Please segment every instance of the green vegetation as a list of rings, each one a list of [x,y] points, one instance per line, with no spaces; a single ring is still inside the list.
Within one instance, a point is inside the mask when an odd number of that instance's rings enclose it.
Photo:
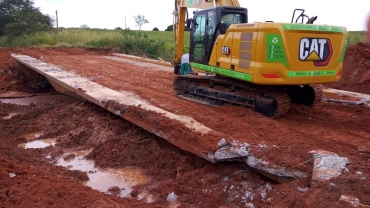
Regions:
[[[39,8],[33,7],[33,0],[4,0],[0,2],[0,36],[5,35],[10,41],[14,38],[23,35],[28,35],[36,32],[47,31],[52,29],[53,21],[51,17],[47,15],[42,14]]]
[[[35,33],[29,35],[25,35],[13,38],[11,41],[5,36],[0,37],[0,47],[47,47],[51,46],[56,47],[77,47],[100,48],[110,48],[115,51],[129,54],[142,56],[145,55],[156,59],[160,57],[169,62],[174,54],[174,36],[173,32],[161,31],[136,31],[127,29],[125,30],[117,29],[113,30],[101,29],[94,29],[68,28],[70,29],[59,28],[58,43],[56,41],[56,31],[51,31]],[[185,32],[185,43],[189,43],[190,39],[190,32]],[[185,44],[185,52],[189,52],[189,46]]]
[[[148,56],[157,59],[159,56],[165,60],[170,61],[174,53],[174,35],[172,31],[137,31],[126,29],[117,28],[114,30],[100,29],[64,28],[59,28],[58,44],[56,41],[56,31],[50,31],[34,33],[17,37],[10,40],[5,36],[0,36],[0,47],[13,47],[17,46],[22,47],[77,47],[100,48],[110,48],[114,51],[141,56]],[[358,42],[366,42],[365,31],[349,32],[348,42],[349,40],[348,46],[354,45]],[[190,32],[185,32],[185,43],[190,43]],[[185,48],[185,52],[189,52],[189,45],[185,44]]]
[[[369,40],[367,40],[366,31],[350,31],[348,37],[348,46],[354,45],[355,44],[359,42],[369,42]]]

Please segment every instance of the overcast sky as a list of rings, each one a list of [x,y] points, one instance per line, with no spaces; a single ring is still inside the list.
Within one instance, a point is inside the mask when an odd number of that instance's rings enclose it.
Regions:
[[[163,31],[167,26],[172,24],[172,14],[174,6],[174,0],[161,0],[157,1],[153,0],[34,0],[35,6],[40,8],[42,13],[47,14],[55,18],[55,11],[58,10],[59,22],[59,27],[79,27],[85,23],[91,28],[102,28],[113,29],[117,27],[125,28],[125,16],[126,18],[126,26],[132,29],[136,29],[133,16],[143,14],[150,22],[142,26],[142,30],[151,30],[156,27]],[[250,0],[239,0],[242,7],[248,8],[249,18],[249,22],[271,20],[277,22],[290,22],[292,17],[293,9],[298,8],[305,9],[308,16],[319,16],[315,24],[323,24],[345,26],[348,30],[353,31],[365,30],[365,19],[370,13],[370,0],[354,0],[352,1],[344,0]]]

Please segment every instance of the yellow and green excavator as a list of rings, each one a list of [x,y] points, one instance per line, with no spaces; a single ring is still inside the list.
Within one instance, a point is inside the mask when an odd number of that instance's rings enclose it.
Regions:
[[[174,66],[174,73],[179,76],[174,80],[174,89],[177,96],[189,100],[209,105],[219,105],[232,104],[246,106],[268,117],[275,117],[286,114],[289,110],[291,103],[299,103],[311,107],[322,99],[322,84],[338,81],[341,76],[346,45],[347,28],[341,26],[319,25],[313,24],[317,17],[309,18],[301,8],[294,11],[291,23],[277,23],[272,21],[248,23],[248,10],[239,6],[238,0],[175,0],[174,22],[175,42],[176,53],[172,62]],[[184,38],[185,26],[190,28],[190,41],[189,54],[184,54]],[[193,18],[188,18],[188,8],[201,9],[194,12]],[[191,66],[190,70],[185,70],[185,66]]]

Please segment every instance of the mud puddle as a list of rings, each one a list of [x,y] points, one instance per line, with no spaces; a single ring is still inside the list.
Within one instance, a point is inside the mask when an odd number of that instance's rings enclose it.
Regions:
[[[85,157],[93,150],[83,150],[66,153],[56,161],[56,165],[66,167],[71,170],[78,170],[84,172],[86,172],[89,179],[84,185],[91,187],[93,189],[109,194],[117,195],[119,197],[131,197],[132,187],[134,186],[146,184],[150,182],[150,178],[144,174],[141,169],[134,167],[125,167],[118,169],[109,168],[105,169],[97,168],[94,161],[85,159]],[[23,137],[31,141],[17,145],[21,148],[26,149],[38,149],[56,145],[56,138],[39,140],[34,140],[44,134],[44,131],[37,132],[25,135]],[[142,200],[151,203],[157,200],[153,196],[146,192],[144,192],[138,195],[138,200]],[[50,154],[45,158],[49,159],[51,158]]]
[[[66,167],[71,170],[79,170],[87,173],[89,180],[85,185],[90,187],[93,189],[103,192],[107,194],[113,194],[123,198],[124,197],[129,197],[133,186],[145,184],[151,180],[143,173],[141,169],[133,167],[126,167],[119,169],[110,169],[112,168],[105,169],[97,168],[94,161],[85,159],[85,156],[91,151],[81,151],[79,152],[75,152],[70,154],[66,154],[57,161],[55,165]],[[142,195],[142,199],[148,199],[148,195]],[[154,198],[146,201],[149,202],[155,202]]]
[[[18,146],[24,149],[36,149],[45,148],[49,146],[54,146],[56,143],[56,139],[54,138],[50,139],[38,140],[28,142],[26,143],[19,144]]]

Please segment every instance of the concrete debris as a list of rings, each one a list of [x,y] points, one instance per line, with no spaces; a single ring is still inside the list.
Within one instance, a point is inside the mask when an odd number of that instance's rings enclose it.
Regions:
[[[328,98],[330,99],[325,98],[321,99],[325,102],[330,102],[343,104],[350,105],[361,105],[365,103],[369,102],[369,100],[365,99],[358,101],[353,101],[343,100]]]
[[[218,144],[219,148],[220,147],[215,153],[215,159],[221,161],[221,160],[225,160],[233,158],[245,157],[250,155],[249,148],[250,145],[247,143],[240,143],[239,141],[235,140],[234,140],[230,143],[225,140],[226,139],[221,139]]]
[[[304,188],[298,187],[297,190],[298,191],[302,193],[304,193],[308,191],[308,188],[306,187]]]
[[[259,147],[262,148],[266,148],[268,146],[265,144],[259,144]]]
[[[322,150],[311,150],[313,151],[308,152],[313,154],[314,161],[312,177],[312,180],[319,180],[324,181],[338,176],[342,173],[344,172],[348,172],[348,169],[345,167],[350,163],[348,159],[348,158],[343,157],[339,157],[337,154],[330,152]]]
[[[172,202],[176,200],[177,200],[178,196],[173,192],[172,192],[169,194],[168,195],[166,200],[169,202]]]
[[[14,173],[9,173],[9,177],[12,178],[16,176],[16,174]]]
[[[247,208],[255,208],[254,204],[250,203],[246,203],[245,206]]]
[[[263,201],[265,201],[267,196],[267,193],[265,192],[263,192],[260,194]]]
[[[218,146],[219,148],[229,145],[231,145],[223,138],[219,141]]]
[[[259,173],[275,180],[279,182],[279,183],[283,183],[291,181],[296,179],[300,180],[308,177],[308,174],[304,172],[298,170],[292,169],[287,169],[286,167],[282,167],[277,165],[271,165],[267,162],[254,157],[254,156],[251,155],[246,158],[245,159],[246,163],[254,170]]]
[[[366,208],[370,208],[370,206],[362,204],[361,204],[359,199],[352,196],[348,196],[342,195],[341,196],[338,202],[338,207],[349,207]]]

